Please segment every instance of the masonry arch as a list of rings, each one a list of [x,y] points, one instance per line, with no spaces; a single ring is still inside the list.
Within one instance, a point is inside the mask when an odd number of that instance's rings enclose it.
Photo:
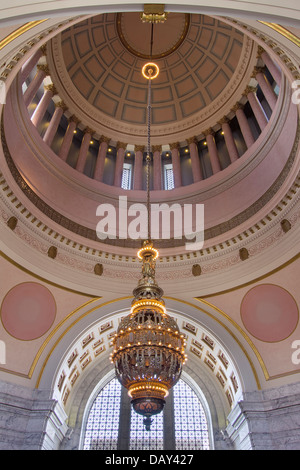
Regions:
[[[224,432],[226,428],[228,413],[242,397],[245,389],[256,390],[260,388],[259,373],[253,363],[253,359],[247,351],[251,348],[235,329],[234,325],[226,326],[227,319],[212,306],[201,307],[173,299],[166,299],[168,313],[176,318],[180,329],[186,335],[188,360],[184,370],[184,375],[188,383],[200,393],[211,421],[212,438],[213,446],[224,445]],[[100,299],[89,305],[89,309],[85,306],[77,312],[72,322],[60,336],[50,356],[48,355],[42,368],[43,373],[39,381],[39,388],[52,389],[52,398],[58,401],[66,414],[66,422],[72,437],[61,445],[73,448],[79,448],[82,427],[86,418],[86,409],[105,381],[114,377],[114,370],[109,358],[111,340],[120,319],[129,313],[129,298],[102,305]],[[253,350],[251,355],[255,357]]]

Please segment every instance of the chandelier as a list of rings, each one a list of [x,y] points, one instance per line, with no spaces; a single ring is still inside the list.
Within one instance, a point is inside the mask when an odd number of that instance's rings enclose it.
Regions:
[[[148,240],[145,240],[142,247],[137,254],[142,263],[142,275],[134,291],[130,314],[121,320],[119,326],[112,343],[113,349],[111,356],[111,361],[115,366],[116,375],[121,383],[128,391],[133,408],[137,413],[144,416],[143,422],[147,431],[149,431],[152,421],[151,417],[159,413],[163,410],[169,390],[174,386],[181,376],[182,367],[186,360],[184,335],[181,334],[175,320],[167,314],[163,298],[163,291],[158,285],[155,278],[156,263],[159,253],[151,241],[150,218],[150,190],[149,179],[151,156],[150,136],[151,108],[151,81],[159,75],[159,68],[155,63],[149,62],[143,67],[142,74],[148,81],[148,143],[146,159],[147,169],[147,199],[148,221]],[[151,54],[153,41],[153,25],[152,23],[151,42]]]

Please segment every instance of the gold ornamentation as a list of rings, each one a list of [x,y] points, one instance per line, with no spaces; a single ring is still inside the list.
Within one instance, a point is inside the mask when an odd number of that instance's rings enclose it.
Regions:
[[[194,266],[193,264],[192,272],[193,276],[200,276],[201,274],[201,268],[199,264],[195,264]]]
[[[179,142],[175,142],[170,144],[169,143],[170,149],[171,151],[175,149],[179,150],[180,148],[180,144]]]
[[[17,225],[18,221],[18,219],[16,217],[12,216],[12,218],[11,216],[7,222],[8,227],[13,231],[14,231]]]
[[[52,246],[48,249],[48,257],[52,259],[55,259],[57,255],[57,247],[53,246]]]
[[[37,67],[37,69],[44,72],[46,76],[50,76],[50,72],[49,68],[47,64],[38,64]]]
[[[242,103],[238,102],[231,108],[231,111],[235,113],[239,110],[243,110],[244,109],[244,105]]]
[[[152,151],[153,153],[158,152],[162,153],[161,152],[162,150],[162,145],[155,145],[153,146],[152,147]]]
[[[244,261],[248,259],[249,257],[249,253],[247,249],[245,248],[241,248],[239,251],[239,255],[241,260]]]
[[[198,143],[198,139],[194,136],[192,137],[187,139],[187,144],[189,145],[195,143],[197,145]]]
[[[84,130],[85,135],[86,134],[90,134],[90,136],[93,136],[95,133],[96,132],[92,129],[88,127],[87,126]]]
[[[145,4],[144,7],[144,11],[145,12],[141,13],[141,18],[142,22],[155,23],[164,23],[167,19],[168,12],[167,14],[164,9],[164,4]]]
[[[98,263],[97,263],[94,268],[94,273],[97,275],[101,276],[103,273],[103,265]]]
[[[77,125],[81,122],[79,118],[78,118],[74,115],[73,115],[69,117],[69,122],[73,122],[77,124]]]
[[[247,86],[243,93],[242,94],[243,96],[247,96],[251,93],[256,93],[257,89],[256,87]]]
[[[122,149],[126,150],[128,144],[126,143],[125,143],[118,141],[116,147],[117,150]]]
[[[229,118],[226,116],[223,117],[223,118],[218,121],[218,123],[221,127],[223,124],[226,124],[230,122]]]
[[[134,147],[135,152],[141,151],[139,152],[144,152],[145,148],[145,146],[143,145],[135,145],[135,149]]]
[[[57,108],[61,108],[63,111],[64,113],[68,108],[68,106],[64,103],[65,102],[61,100],[61,101],[55,103],[55,107]]]
[[[252,74],[252,78],[256,78],[256,76],[260,73],[264,73],[264,68],[262,67],[254,67]]]
[[[52,83],[50,84],[45,86],[44,89],[47,91],[51,91],[53,95],[57,95],[58,93],[56,88],[54,84]]]
[[[214,130],[211,128],[208,129],[203,132],[203,134],[206,138],[208,135],[210,135],[214,136],[215,134]]]
[[[109,143],[111,139],[110,137],[105,137],[107,136],[102,135],[99,140],[100,143]]]

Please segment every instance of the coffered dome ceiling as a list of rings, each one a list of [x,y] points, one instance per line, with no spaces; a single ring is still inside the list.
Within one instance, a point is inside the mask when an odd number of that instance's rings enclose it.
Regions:
[[[49,48],[51,76],[61,96],[71,111],[94,130],[105,134],[105,129],[109,130],[111,136],[129,143],[145,136],[147,93],[147,83],[140,70],[150,57],[151,24],[141,22],[140,12],[127,13],[98,15],[71,27],[53,39]],[[240,92],[239,96],[230,104],[233,105],[249,82],[253,68],[256,49],[253,41],[229,25],[207,15],[169,14],[166,23],[154,25],[153,46],[152,57],[160,67],[160,75],[152,85],[152,131],[153,137],[161,140],[152,143],[167,144],[169,139],[181,132],[183,140],[185,132],[190,136],[199,134],[199,125],[216,123],[216,114],[224,115],[232,97]],[[207,122],[214,116],[212,122]]]

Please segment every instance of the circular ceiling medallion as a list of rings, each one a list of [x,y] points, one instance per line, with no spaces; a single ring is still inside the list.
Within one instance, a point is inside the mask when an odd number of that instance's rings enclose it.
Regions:
[[[159,59],[167,56],[176,50],[184,40],[187,34],[190,22],[190,15],[182,13],[172,13],[168,14],[166,22],[162,23],[153,24],[153,36],[152,55],[150,52],[151,32],[152,24],[142,22],[140,13],[136,12],[131,13],[119,13],[117,16],[117,30],[121,41],[128,51],[138,57],[148,59]]]
[[[39,284],[31,282],[26,282],[15,286],[7,293],[2,303],[1,310],[1,318],[3,326],[8,333],[15,338],[21,340],[33,340],[38,338],[45,334],[53,324],[56,314],[56,304],[53,296],[47,288]]]
[[[252,288],[245,296],[241,305],[241,316],[244,326],[251,335],[260,340],[266,342],[276,342],[284,340],[292,334],[298,324],[299,314],[297,303],[289,292],[278,286],[270,284],[264,284]]]

